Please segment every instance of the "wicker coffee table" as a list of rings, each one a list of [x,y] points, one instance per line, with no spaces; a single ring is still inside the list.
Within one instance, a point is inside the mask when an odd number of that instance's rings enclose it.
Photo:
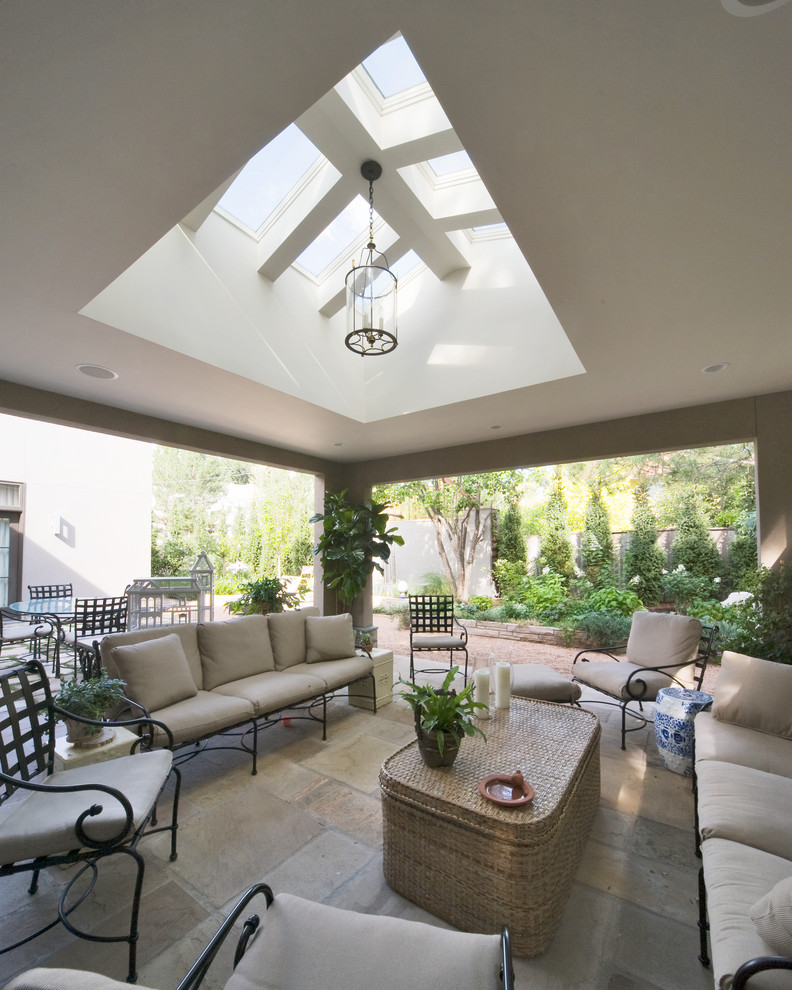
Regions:
[[[599,721],[593,713],[552,703],[511,698],[510,709],[497,710],[491,720],[481,723],[488,739],[465,738],[452,768],[430,769],[423,764],[415,741],[386,760],[380,772],[383,807],[385,879],[394,890],[438,917],[465,931],[498,932],[504,923],[510,927],[514,954],[525,957],[538,955],[549,945],[561,918],[599,801]],[[479,794],[478,780],[493,773],[511,774],[519,769],[536,792],[532,803],[517,807],[502,807]]]

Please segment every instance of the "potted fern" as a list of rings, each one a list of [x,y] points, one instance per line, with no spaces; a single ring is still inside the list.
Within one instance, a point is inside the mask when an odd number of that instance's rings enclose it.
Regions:
[[[429,685],[418,685],[400,678],[397,684],[408,688],[400,695],[413,709],[419,750],[424,761],[430,767],[449,766],[453,764],[463,737],[478,735],[486,740],[486,735],[474,721],[476,708],[483,709],[487,707],[484,703],[472,701],[472,681],[458,693],[450,687],[459,670],[458,666],[452,666],[439,689]]]
[[[297,608],[305,594],[305,589],[300,588],[295,592],[288,592],[279,578],[262,578],[257,580],[244,583],[241,587],[242,594],[240,598],[227,603],[226,607],[232,614],[266,614],[272,612],[280,612],[287,608]]]
[[[68,731],[67,740],[77,746],[94,745],[103,733],[103,726],[78,721],[79,717],[99,721],[109,709],[116,707],[124,698],[126,683],[122,680],[108,677],[104,669],[100,676],[81,681],[73,680],[64,682],[54,699],[57,719],[65,722]],[[108,729],[109,737],[105,734],[104,741],[108,741],[115,734],[114,730]]]

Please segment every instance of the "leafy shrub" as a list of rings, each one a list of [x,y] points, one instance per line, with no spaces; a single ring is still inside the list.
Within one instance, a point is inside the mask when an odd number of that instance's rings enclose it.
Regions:
[[[631,617],[618,613],[603,611],[592,611],[582,613],[575,617],[572,626],[591,646],[598,647],[621,645],[629,635],[631,624]]]
[[[568,602],[566,586],[564,580],[561,575],[552,571],[541,575],[524,579],[522,589],[520,593],[520,601],[527,606],[532,616],[546,622],[556,622],[564,612]]]
[[[623,590],[612,587],[605,587],[593,592],[583,604],[587,613],[604,612],[626,616],[632,616],[633,612],[643,609],[644,605],[640,598],[632,591],[627,589]]]
[[[477,614],[475,617],[484,621],[501,622],[528,621],[531,617],[531,612],[527,606],[513,601],[509,601]]]
[[[472,595],[467,604],[479,612],[485,611],[492,608],[494,604],[492,598],[482,595]]]
[[[215,594],[222,595],[229,595],[241,592],[241,583],[238,577],[224,577],[215,581],[214,588]]]
[[[511,599],[517,596],[523,580],[526,576],[526,568],[524,563],[499,558],[494,564],[494,574],[495,582],[500,594],[504,598]]]
[[[449,580],[445,575],[434,572],[428,572],[422,576],[421,580],[411,593],[425,595],[453,595],[453,590]]]
[[[680,564],[672,571],[663,575],[662,583],[665,600],[671,602],[676,611],[686,614],[695,600],[709,600],[713,598],[714,594],[720,583],[720,578],[712,578],[693,574]]]
[[[754,598],[724,608],[724,616],[727,621],[734,624],[736,631],[726,634],[725,628],[721,633],[719,647],[777,662],[792,663],[792,565],[782,562],[772,570],[763,567],[758,573]]]

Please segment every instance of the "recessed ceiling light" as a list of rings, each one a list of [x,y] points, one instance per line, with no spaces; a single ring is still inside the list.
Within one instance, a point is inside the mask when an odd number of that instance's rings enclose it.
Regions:
[[[496,431],[502,429],[502,425],[492,425],[490,428],[491,430]]]
[[[86,376],[97,379],[108,380],[116,379],[119,377],[117,372],[105,367],[93,364],[77,364],[76,369]]]
[[[343,442],[334,442],[333,445],[335,447],[342,447],[344,446]]]
[[[702,369],[703,373],[712,374],[722,372],[730,367],[730,363],[717,363],[707,366]]]
[[[769,12],[785,4],[789,0],[721,0],[723,6],[726,11],[736,16],[743,17],[749,17]]]

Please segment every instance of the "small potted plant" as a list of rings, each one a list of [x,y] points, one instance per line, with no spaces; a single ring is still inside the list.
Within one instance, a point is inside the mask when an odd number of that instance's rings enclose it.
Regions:
[[[126,684],[123,680],[108,678],[107,673],[104,669],[99,677],[79,681],[75,680],[64,682],[54,699],[56,707],[62,711],[56,712],[56,718],[65,722],[68,730],[67,740],[77,746],[89,744],[102,734],[103,726],[83,723],[69,717],[71,715],[81,718],[100,720],[107,710],[117,706],[124,698]]]
[[[400,695],[413,708],[419,749],[424,762],[430,767],[449,766],[454,762],[463,736],[479,735],[486,740],[486,735],[474,721],[476,708],[487,708],[483,703],[472,701],[473,686],[471,682],[458,693],[450,687],[459,669],[455,665],[449,671],[439,689],[429,685],[418,685],[400,678],[397,683],[408,689]]]
[[[280,612],[287,608],[294,608],[298,606],[305,594],[305,589],[300,588],[295,592],[288,592],[279,578],[263,578],[258,580],[245,582],[242,586],[242,593],[241,598],[228,602],[226,607],[234,614],[266,614],[270,612]]]

